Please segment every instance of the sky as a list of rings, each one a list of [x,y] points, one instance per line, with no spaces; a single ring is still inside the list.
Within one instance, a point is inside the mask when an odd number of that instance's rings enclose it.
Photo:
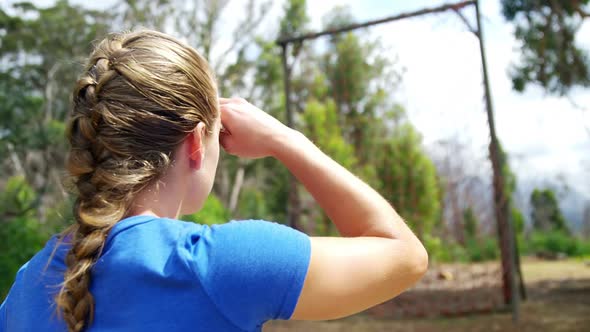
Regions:
[[[481,5],[484,36],[497,134],[509,156],[510,166],[517,176],[520,196],[516,202],[528,216],[528,198],[533,187],[550,186],[557,189],[566,218],[579,225],[584,207],[590,200],[590,109],[590,90],[577,89],[567,98],[548,95],[538,87],[528,87],[524,94],[513,91],[508,72],[511,65],[519,60],[520,46],[513,36],[513,26],[505,21],[501,15],[500,1],[482,0]],[[392,57],[398,57],[399,64],[405,69],[401,89],[395,90],[396,98],[405,106],[411,121],[423,135],[426,148],[434,146],[437,141],[452,139],[460,141],[470,152],[479,167],[471,168],[490,177],[490,167],[487,161],[489,134],[483,99],[482,72],[478,40],[455,14],[448,12],[444,14],[432,15],[383,24],[369,29],[371,35],[381,39],[384,45],[390,48]],[[429,7],[435,7],[449,2],[432,0],[395,1],[379,0],[347,0],[346,4],[350,6],[358,21],[365,21]],[[307,2],[315,29],[321,29],[321,17],[343,1],[336,0]],[[581,45],[590,51],[590,24],[586,23],[576,36]],[[462,12],[475,25],[475,8],[467,8]]]
[[[405,71],[401,87],[391,93],[406,109],[411,121],[423,135],[425,147],[434,146],[437,141],[453,138],[461,141],[473,152],[474,160],[486,160],[489,137],[484,106],[480,56],[477,39],[454,13],[432,15],[384,24],[368,29],[372,38],[379,38]],[[546,95],[540,88],[531,87],[521,94],[513,91],[508,73],[511,63],[518,61],[520,47],[513,35],[513,27],[502,19],[499,0],[481,0],[481,7],[489,74],[498,136],[509,156],[512,169],[516,172],[519,181],[540,184],[561,181],[581,198],[581,202],[590,200],[590,112],[579,108],[590,108],[590,90],[576,90],[571,95],[571,99]],[[314,1],[308,0],[308,13],[311,19],[311,30],[322,30],[322,17],[337,5],[348,5],[359,22],[380,18],[427,7],[433,7],[453,1],[427,0],[398,1],[384,0],[330,0]],[[233,0],[226,9],[220,34],[220,50],[230,42],[222,40],[224,35],[231,32],[241,17],[246,0]],[[273,36],[282,10],[284,0],[275,0],[260,33],[267,36]],[[590,24],[586,23],[576,38],[590,51]],[[462,13],[475,24],[474,8],[466,8]],[[37,4],[51,4],[53,0],[37,0]],[[107,5],[113,0],[100,2],[99,6]],[[489,169],[489,165],[482,165],[482,169]]]
[[[389,23],[370,29],[370,33],[382,39],[384,45],[391,47],[392,57],[398,56],[399,62],[405,69],[401,91],[395,92],[408,111],[412,123],[420,130],[427,146],[439,140],[454,137],[470,144],[476,153],[485,154],[489,137],[484,109],[481,64],[477,39],[452,12]],[[564,177],[570,186],[590,197],[590,112],[577,109],[568,98],[547,96],[540,88],[528,88],[523,95],[513,91],[508,73],[509,65],[519,59],[519,46],[513,35],[513,27],[502,19],[499,1],[484,0],[481,7],[487,59],[498,136],[509,154],[512,167],[520,177],[534,179]],[[403,12],[441,5],[444,1],[424,1],[348,0],[348,4],[359,21],[368,20],[397,14]],[[341,2],[336,0],[309,2],[309,11],[312,16],[312,24],[320,29],[322,15]],[[590,90],[573,92],[571,98],[578,106],[590,105]],[[590,27],[587,23],[577,36],[590,50]],[[471,7],[462,12],[474,23],[475,14]]]
[[[379,38],[404,71],[402,86],[391,93],[407,110],[410,120],[423,135],[425,147],[434,146],[436,142],[447,139],[457,139],[471,149],[475,160],[486,160],[489,133],[483,100],[482,72],[478,41],[454,13],[447,12],[383,24],[368,29],[372,38]],[[508,72],[511,64],[518,61],[520,46],[513,36],[513,26],[505,21],[501,15],[500,0],[482,0],[481,7],[486,51],[497,133],[510,159],[511,166],[520,181],[541,185],[558,182],[586,200],[590,199],[590,110],[584,111],[590,104],[590,90],[577,89],[569,98],[550,96],[537,87],[528,87],[524,94],[513,91]],[[307,2],[311,31],[322,30],[322,17],[337,5],[348,5],[359,23],[428,7],[435,7],[449,2],[437,0],[394,1],[388,0],[324,0]],[[283,1],[275,1],[262,30],[272,36],[278,19],[282,13]],[[585,24],[576,37],[590,51],[590,24]],[[234,1],[227,10],[231,13],[239,13],[243,2]],[[462,11],[475,26],[475,9],[471,7]],[[230,32],[232,19],[230,15],[226,29]],[[489,169],[489,165],[482,165],[483,169]]]

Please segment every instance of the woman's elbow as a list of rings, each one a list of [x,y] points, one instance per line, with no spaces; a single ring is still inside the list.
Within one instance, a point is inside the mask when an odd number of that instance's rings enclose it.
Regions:
[[[411,267],[410,269],[412,274],[415,278],[416,282],[422,278],[426,273],[428,269],[429,261],[429,257],[427,251],[423,245],[423,244],[418,241],[417,240],[415,244],[413,242],[411,252],[412,250],[411,261]]]
[[[429,263],[429,257],[428,253],[426,249],[421,242],[419,245],[419,253],[417,259],[418,271],[421,279],[423,275],[425,275],[428,269]]]

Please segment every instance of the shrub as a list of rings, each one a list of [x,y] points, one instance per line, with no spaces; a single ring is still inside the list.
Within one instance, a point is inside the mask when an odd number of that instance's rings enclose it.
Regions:
[[[577,256],[580,249],[584,250],[584,246],[579,244],[580,241],[573,237],[562,231],[551,231],[549,232],[535,232],[530,236],[529,241],[528,253],[533,254],[546,253],[557,254],[561,253],[570,256]]]
[[[470,262],[479,262],[493,260],[497,259],[499,256],[499,252],[498,243],[496,239],[492,237],[487,237],[480,239],[469,239],[466,244],[466,253]]]
[[[215,224],[219,224],[228,222],[230,218],[230,214],[228,210],[224,207],[220,200],[214,195],[210,194],[207,199],[204,205],[199,212],[189,215],[185,215],[180,218],[182,220],[191,221],[197,223],[210,225]]]
[[[443,243],[439,237],[431,236],[426,234],[423,239],[423,243],[429,255],[430,260],[436,262],[457,262],[455,261],[465,262],[469,260],[469,258],[465,248],[453,242],[449,243]]]
[[[34,206],[36,199],[36,194],[23,177],[18,176],[8,179],[4,192],[0,192],[0,215],[2,218],[0,221],[0,245],[0,300],[6,296],[11,285],[19,268],[33,256],[36,252],[40,250],[49,236],[41,229],[41,225],[35,214]]]

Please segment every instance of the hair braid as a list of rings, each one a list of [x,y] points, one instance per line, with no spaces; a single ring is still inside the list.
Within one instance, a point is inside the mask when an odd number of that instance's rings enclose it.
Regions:
[[[67,161],[67,169],[77,198],[73,210],[76,223],[63,233],[70,236],[71,248],[66,257],[66,269],[61,290],[56,297],[57,306],[70,331],[82,331],[92,323],[94,311],[94,299],[89,289],[91,282],[91,270],[103,250],[108,233],[115,224],[126,216],[134,197],[163,174],[173,159],[173,151],[196,126],[199,122],[204,122],[209,129],[218,115],[216,85],[206,61],[193,49],[171,37],[154,31],[140,31],[134,33],[110,35],[95,47],[85,71],[78,81],[73,94],[73,106],[67,132],[68,139],[71,146]]]
[[[109,157],[109,152],[98,138],[97,131],[101,121],[101,109],[106,107],[99,98],[101,89],[119,73],[111,67],[109,59],[105,57],[99,57],[85,75],[81,77],[74,93],[74,107],[68,133],[72,148],[68,160],[68,171],[74,180],[79,194],[74,207],[75,225],[70,231],[72,247],[66,258],[67,270],[64,277],[63,287],[56,299],[68,327],[69,331],[81,331],[93,321],[94,299],[89,290],[90,282],[90,269],[100,255],[109,230],[124,214],[128,200],[103,190],[104,184],[100,176],[102,166],[98,161]]]

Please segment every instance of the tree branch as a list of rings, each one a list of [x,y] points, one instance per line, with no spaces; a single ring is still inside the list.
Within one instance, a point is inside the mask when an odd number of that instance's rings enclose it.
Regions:
[[[214,67],[215,72],[219,73],[224,62],[228,55],[235,51],[235,50],[252,41],[252,33],[261,23],[267,14],[269,7],[267,2],[262,5],[259,16],[254,19],[249,18],[254,14],[253,11],[254,3],[250,3],[247,18],[237,26],[233,33],[233,38],[229,47],[225,50],[222,53],[218,58]]]

